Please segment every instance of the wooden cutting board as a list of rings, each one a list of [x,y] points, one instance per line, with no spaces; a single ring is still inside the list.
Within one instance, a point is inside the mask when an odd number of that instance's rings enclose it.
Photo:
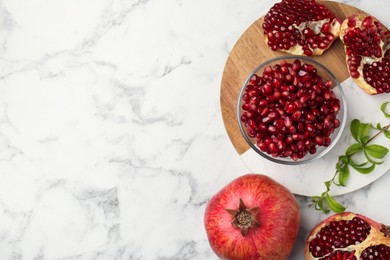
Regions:
[[[240,155],[250,148],[241,134],[236,117],[236,106],[240,89],[250,72],[262,63],[274,57],[287,55],[287,53],[273,51],[264,43],[262,26],[264,15],[257,20],[244,32],[235,45],[230,53],[225,66],[222,78],[220,98],[223,121],[229,137],[235,148]],[[337,39],[328,50],[325,51],[323,55],[310,57],[319,62],[332,71],[340,83],[349,77],[345,62],[344,48],[340,39]],[[317,1],[325,5],[334,12],[336,16],[342,20],[351,15],[357,13],[366,13],[354,7],[341,3],[329,1]]]

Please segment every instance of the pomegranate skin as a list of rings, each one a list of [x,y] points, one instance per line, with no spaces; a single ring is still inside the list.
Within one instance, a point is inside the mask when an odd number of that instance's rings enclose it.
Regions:
[[[324,259],[339,259],[335,257],[331,258],[335,252],[343,252],[348,251],[352,253],[353,257],[346,259],[381,259],[385,260],[390,259],[390,228],[372,219],[362,215],[350,212],[345,212],[332,215],[315,226],[309,235],[306,240],[304,251],[305,260]],[[368,232],[363,236],[364,240],[360,242],[352,243],[349,246],[341,248],[336,248],[332,249],[332,253],[323,256],[315,257],[310,251],[310,243],[317,238],[321,240],[320,231],[327,227],[332,226],[331,222],[351,221],[356,218],[357,218],[369,225],[369,229],[365,230]],[[378,256],[375,258],[367,258],[364,254],[365,249],[378,247],[377,246],[387,247],[387,258],[382,256],[382,258]],[[329,233],[325,241],[332,242],[333,237]],[[354,223],[347,228],[351,228],[349,232],[354,228]],[[339,236],[343,236],[342,234],[338,234]],[[334,230],[334,227],[330,228]]]
[[[259,174],[247,174],[234,180],[212,197],[205,210],[204,223],[210,245],[214,252],[222,259],[237,260],[254,259],[279,260],[286,259],[290,253],[296,239],[299,228],[300,216],[298,203],[292,193],[286,188],[267,176]],[[230,209],[238,210],[241,198],[248,208],[257,208],[259,209],[255,217],[259,224],[259,227],[250,228],[246,236],[243,236],[239,228],[234,227],[232,224],[234,217],[225,210]]]

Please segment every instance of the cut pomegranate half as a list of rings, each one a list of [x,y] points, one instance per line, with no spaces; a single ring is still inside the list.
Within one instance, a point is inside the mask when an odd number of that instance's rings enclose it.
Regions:
[[[312,0],[282,0],[282,2],[275,4],[265,16],[263,25],[265,42],[274,51],[278,50],[296,55],[304,55],[308,56],[315,55],[320,55],[331,46],[332,42],[339,37],[340,29],[340,21],[325,5],[319,4]]]
[[[306,260],[319,259],[323,260],[338,259],[373,259],[390,260],[390,228],[362,215],[356,214],[349,212],[336,214],[326,219],[316,226],[311,232],[306,241],[304,254]]]
[[[369,94],[390,93],[390,33],[378,20],[371,16],[357,14],[349,17],[342,23],[340,37],[343,42],[345,47],[347,66],[350,74],[359,87]]]

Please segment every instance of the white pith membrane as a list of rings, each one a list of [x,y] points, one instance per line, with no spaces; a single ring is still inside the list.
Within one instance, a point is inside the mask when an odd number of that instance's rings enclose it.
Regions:
[[[357,72],[361,75],[357,78],[352,77],[353,79],[358,85],[360,87],[369,94],[373,95],[374,94],[378,94],[377,89],[370,85],[365,81],[364,76],[363,70],[365,64],[371,65],[375,62],[379,62],[385,57],[386,51],[390,49],[390,39],[385,40],[387,41],[385,46],[384,39],[381,39],[379,45],[382,50],[382,54],[381,57],[370,57],[362,55],[358,55],[362,58],[358,67]],[[344,36],[351,30],[355,28],[359,28],[360,29],[364,28],[362,24],[364,19],[358,19],[355,17],[356,24],[353,28],[348,26],[348,18],[342,23],[341,28],[340,38],[344,43]],[[347,66],[349,73],[351,73],[349,66]],[[345,44],[345,51],[347,51],[347,47]],[[348,62],[348,55],[345,60]],[[373,18],[373,21],[377,21],[377,20]]]

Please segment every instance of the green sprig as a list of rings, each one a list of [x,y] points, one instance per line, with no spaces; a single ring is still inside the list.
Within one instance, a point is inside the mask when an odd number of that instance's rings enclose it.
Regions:
[[[350,175],[350,171],[351,167],[361,174],[369,174],[375,169],[376,165],[382,164],[389,150],[389,149],[381,145],[370,143],[381,134],[390,140],[390,124],[383,127],[378,122],[375,126],[370,123],[364,123],[357,119],[353,119],[350,125],[350,131],[355,142],[347,148],[345,154],[338,157],[338,160],[335,166],[336,171],[332,178],[324,183],[326,190],[319,196],[312,196],[312,205],[317,209],[327,214],[331,211],[338,213],[343,212],[347,209],[345,206],[338,202],[329,194],[331,189],[332,185],[345,186]],[[389,102],[386,102],[381,105],[380,109],[386,118],[390,118],[390,114],[386,113],[386,107]],[[365,155],[363,161],[356,162],[356,157],[361,154]],[[371,137],[370,134],[374,131],[375,132]]]

